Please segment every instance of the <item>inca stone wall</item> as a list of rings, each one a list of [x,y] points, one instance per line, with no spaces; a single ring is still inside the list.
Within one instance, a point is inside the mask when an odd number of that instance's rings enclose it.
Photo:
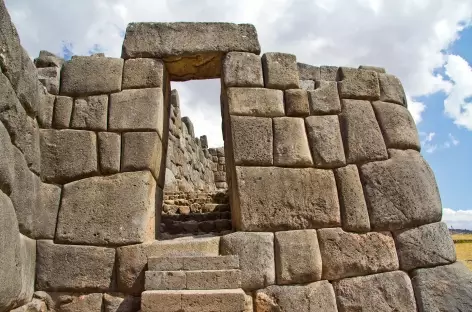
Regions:
[[[44,51],[35,61],[37,70],[22,47],[4,5],[0,0],[0,87],[3,95],[0,99],[0,206],[1,212],[0,311],[35,311],[206,312],[405,311],[472,311],[472,272],[456,261],[454,246],[445,224],[441,222],[441,203],[433,172],[420,154],[417,130],[409,112],[400,81],[380,68],[317,67],[298,63],[294,54],[266,53],[261,57],[255,27],[245,24],[209,23],[133,23],[128,25],[121,58],[77,56],[66,62]],[[213,182],[227,182],[233,232],[220,236],[210,235],[164,240],[158,228],[165,205],[173,205],[183,212],[214,210],[209,215],[228,218],[228,205],[206,207],[211,196],[192,195],[182,189],[164,194],[167,167],[182,182],[166,162],[179,114],[171,99],[170,82],[221,77],[224,150],[205,156],[213,173],[215,162],[225,166],[214,170]],[[183,137],[186,144],[206,145]],[[216,179],[217,172],[226,172],[225,178]]]

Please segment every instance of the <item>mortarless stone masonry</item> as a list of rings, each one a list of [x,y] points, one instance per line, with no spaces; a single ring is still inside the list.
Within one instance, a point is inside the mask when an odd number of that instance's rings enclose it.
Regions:
[[[108,312],[197,312],[420,311],[472,311],[472,273],[456,261],[453,243],[441,218],[441,202],[433,172],[419,153],[418,137],[400,80],[381,68],[366,66],[355,68],[301,64],[293,54],[272,52],[259,56],[261,49],[255,28],[246,24],[214,23],[130,23],[127,29],[121,59],[102,55],[76,56],[67,61],[43,50],[33,64],[22,47],[4,3],[0,0],[0,145],[0,312],[12,311],[57,312],[103,311]],[[205,135],[197,139],[190,119],[181,117],[178,93],[170,88],[170,82],[220,77],[224,147],[210,149]]]

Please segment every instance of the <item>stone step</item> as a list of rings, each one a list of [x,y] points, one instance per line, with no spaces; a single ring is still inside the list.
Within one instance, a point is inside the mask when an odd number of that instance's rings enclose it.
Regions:
[[[241,289],[221,289],[217,290],[160,290],[144,291],[141,296],[141,312],[240,312],[244,311],[245,305],[245,292]]]
[[[237,269],[232,269],[228,270],[204,270],[182,271],[145,271],[145,290],[195,290],[228,289],[241,288],[241,272]]]
[[[228,255],[224,256],[191,256],[169,257],[152,257],[148,258],[148,271],[168,271],[191,270],[216,270],[235,269],[239,269],[239,257],[236,255]]]

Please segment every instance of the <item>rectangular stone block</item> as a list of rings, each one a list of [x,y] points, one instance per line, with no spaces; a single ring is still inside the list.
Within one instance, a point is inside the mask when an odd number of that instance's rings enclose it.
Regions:
[[[338,192],[341,211],[342,226],[345,231],[358,232],[366,232],[370,231],[370,223],[368,211],[358,170],[356,165],[348,165],[348,166],[335,169],[334,171]]]
[[[380,91],[378,75],[375,71],[365,70],[346,67],[341,67],[340,70],[339,94],[341,98],[346,99],[378,100],[380,99]]]
[[[442,213],[442,206],[433,172],[421,155],[415,151],[403,151],[397,150],[392,159],[365,164],[360,167],[361,178],[363,183],[372,229],[377,231],[402,229],[440,221]]]
[[[299,79],[302,80],[320,80],[320,69],[319,67],[306,64],[302,63],[297,63],[298,70],[299,74]]]
[[[162,155],[162,142],[157,132],[127,132],[122,135],[123,146],[122,159],[122,171],[129,171],[150,170],[156,180],[159,180]]]
[[[406,107],[407,105],[406,96],[402,85],[400,81],[396,76],[389,74],[383,73],[379,73],[378,75],[380,87],[380,100],[382,101],[396,103]]]
[[[41,128],[50,128],[52,127],[54,107],[55,97],[54,95],[48,93],[45,88],[40,88],[39,102],[38,113],[38,122]]]
[[[285,116],[283,97],[283,92],[280,90],[273,90],[261,88],[228,88],[226,93],[228,110],[230,115],[242,115],[260,117],[278,117]]]
[[[208,270],[188,271],[186,272],[187,282],[187,289],[195,290],[214,289],[234,289],[241,288],[241,271],[238,269],[232,269],[227,270]]]
[[[405,271],[409,271],[416,268],[436,266],[452,263],[456,261],[456,256],[454,243],[450,235],[446,224],[442,222],[424,225],[416,228],[394,232],[394,236],[397,248],[398,255],[400,263],[400,268]]]
[[[236,255],[227,255],[225,256],[201,256],[187,257],[183,257],[183,268],[186,270],[216,270],[235,269],[239,269],[239,257]]]
[[[56,96],[54,107],[53,121],[53,125],[55,128],[62,129],[69,128],[73,106],[73,98],[64,96]]]
[[[190,290],[182,292],[182,310],[188,312],[212,312],[216,311],[223,312],[238,312],[243,311],[245,304],[245,292],[241,289],[222,289],[220,290]]]
[[[88,56],[74,56],[71,60],[64,63],[61,74],[61,95],[80,96],[103,94],[121,91],[123,64],[123,59],[119,58],[100,57]]]
[[[324,116],[312,116],[305,118],[305,123],[307,130],[307,134],[315,167],[322,168],[333,168],[343,166],[346,162],[344,154],[343,142],[341,137],[341,133],[339,123],[338,116],[334,115],[328,115]]]
[[[186,272],[180,271],[145,271],[145,290],[179,290],[186,289],[187,285]]]
[[[147,89],[139,89],[125,90],[121,92],[110,95],[109,111],[109,122],[108,127],[110,131],[119,131],[119,132],[132,130],[151,131],[157,131],[162,139],[163,131],[164,109],[163,93],[161,88],[149,88]]]
[[[295,89],[291,89],[289,90],[285,90],[285,109],[287,116],[298,117],[308,116],[310,113],[308,98],[308,94],[305,90]]]
[[[97,156],[96,137],[95,132],[79,130],[59,130],[45,129],[40,131],[41,153],[41,176],[46,182],[57,183],[61,184],[93,175],[98,173],[97,162]]]
[[[303,118],[287,117],[273,118],[274,140],[274,165],[288,167],[308,167],[313,166],[313,161],[311,156]]]
[[[63,293],[61,292],[57,293],[53,292],[47,294],[50,295],[52,308],[57,312],[83,312],[98,311],[102,311],[103,307],[102,308],[103,293],[93,293],[89,294],[77,293]]]
[[[57,67],[46,67],[44,68],[38,68],[37,70],[38,74],[38,78],[41,83],[47,90],[50,94],[54,94],[55,95],[59,94],[60,84],[60,73],[61,69]]]
[[[241,288],[248,290],[254,290],[269,286],[275,283],[274,239],[274,233],[235,232],[221,237],[220,253],[223,255],[237,255],[239,258],[239,263],[241,271]]]
[[[366,276],[349,278],[333,282],[333,286],[335,291],[338,304],[339,311],[346,312],[352,311],[379,312],[401,311],[410,312],[416,312],[416,306],[415,299],[410,279],[406,273],[399,271]]]
[[[259,55],[245,52],[229,52],[223,60],[222,74],[224,85],[227,87],[264,87],[261,59]]]
[[[232,151],[235,165],[259,165],[261,166],[273,164],[273,134],[272,119],[270,118],[243,116],[230,116],[230,126],[232,147]]]
[[[338,67],[336,66],[320,66],[320,76],[319,80],[332,81],[336,81],[338,77]]]
[[[118,173],[120,171],[121,149],[121,138],[120,134],[109,132],[98,132],[99,157],[100,171],[106,174]]]
[[[152,257],[148,259],[148,263],[147,267],[148,271],[176,271],[183,270],[184,266],[184,257]]]
[[[300,89],[304,90],[309,91],[315,90],[315,81],[311,80],[300,80]]]
[[[106,132],[107,126],[108,102],[108,95],[100,95],[98,96],[92,96],[81,98],[76,98],[74,102],[74,108],[71,123],[71,128],[79,129],[96,130],[105,130]]]
[[[35,209],[33,220],[33,231],[35,239],[53,239],[55,234],[57,217],[60,203],[61,188],[57,185],[40,182],[39,193],[39,204],[38,209]]]
[[[279,312],[277,311],[290,312],[320,311],[327,312],[337,312],[335,295],[332,285],[327,281],[322,281],[304,285],[278,286],[275,285],[256,291],[254,300],[254,304],[256,311]]]
[[[400,105],[396,105],[391,103],[377,101],[372,103],[378,121],[384,137],[387,148],[408,149],[414,149],[419,151],[421,147],[415,122],[408,109]]]
[[[316,230],[294,230],[296,231],[275,232],[275,256],[277,285],[290,284],[300,284],[317,281],[321,279],[321,273],[322,267],[321,256],[317,238]]]
[[[130,59],[125,61],[123,70],[123,74],[122,89],[149,88],[159,87],[164,88],[164,64],[162,60],[149,58],[138,58],[136,59]]]
[[[155,290],[151,291],[144,291],[141,296],[141,312],[181,312],[182,303],[181,296],[182,298],[181,292],[177,291],[172,291]]]
[[[250,231],[277,231],[329,227],[340,226],[341,222],[336,186],[333,172],[329,170],[306,168],[302,169],[270,167],[236,167],[233,193],[239,195],[239,202],[232,202],[232,215],[233,223],[237,230]]]
[[[364,234],[358,234],[346,232],[339,228],[326,229],[318,230],[318,237],[322,260],[322,279],[333,280],[349,277],[398,270],[399,266],[395,245],[392,235],[387,232],[371,232]]]
[[[382,160],[387,159],[388,155],[381,131],[377,122],[372,106],[369,101],[351,100],[342,100],[343,111],[340,117],[340,122],[346,156],[347,163],[361,163],[369,161]]]
[[[324,81],[316,81],[316,89],[308,92],[309,101],[311,114],[315,115],[336,114],[341,113],[341,106],[339,98],[338,91],[337,83],[334,81]]]
[[[112,290],[113,284],[112,278],[114,269],[115,251],[113,248],[108,248],[87,246],[65,245],[58,245],[46,240],[39,240],[37,243],[36,289],[46,291],[70,291],[83,292],[106,291]]]
[[[64,185],[61,207],[59,214],[56,235],[56,242],[66,243],[98,245],[120,245],[141,243],[155,238],[154,228],[155,224],[155,204],[156,182],[148,170],[138,172],[122,173],[109,176],[95,177],[84,179]]]
[[[299,88],[299,83],[298,68],[295,55],[285,53],[269,52],[262,55],[262,65],[264,73],[264,82],[266,88],[286,90],[287,89],[295,89]]]

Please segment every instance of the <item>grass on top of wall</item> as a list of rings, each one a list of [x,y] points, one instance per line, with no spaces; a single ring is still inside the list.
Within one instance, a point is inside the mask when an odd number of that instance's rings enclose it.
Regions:
[[[472,234],[453,234],[452,237],[454,241],[456,249],[457,259],[458,260],[462,262],[471,270],[472,270]]]

